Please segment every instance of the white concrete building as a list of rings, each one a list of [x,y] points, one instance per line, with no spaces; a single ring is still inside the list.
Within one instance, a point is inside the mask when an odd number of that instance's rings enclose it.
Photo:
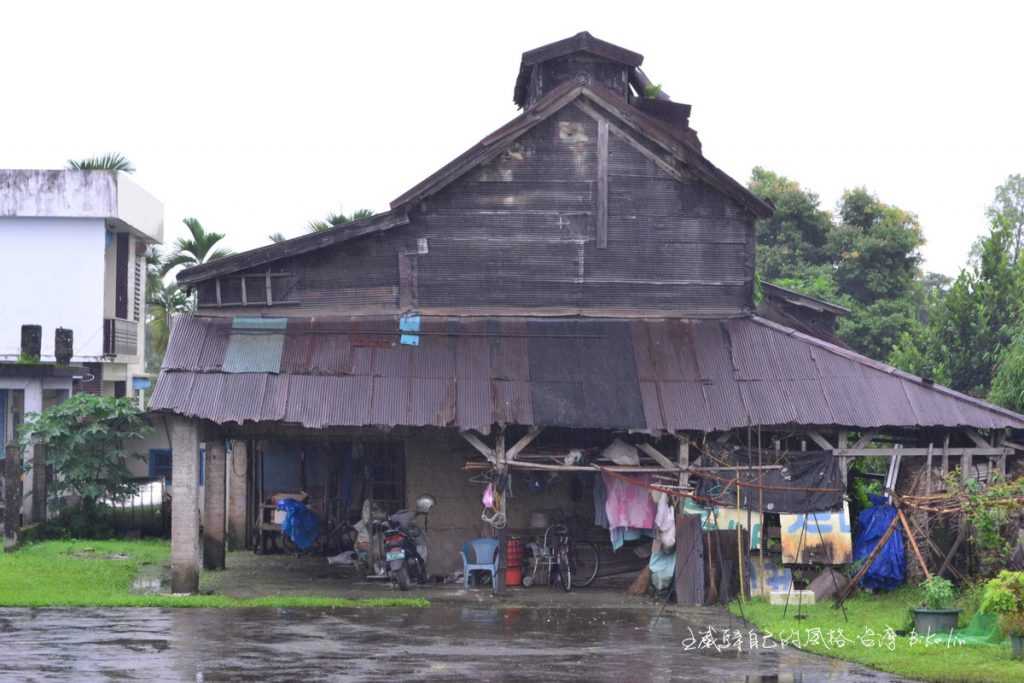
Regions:
[[[52,170],[0,170],[0,417],[0,445],[12,441],[16,426],[27,413],[37,412],[77,391],[133,397],[149,383],[144,367],[146,250],[163,239],[163,205],[122,173],[106,171]],[[57,365],[55,338],[58,327],[73,332],[71,369]],[[38,357],[22,348],[22,326],[35,324],[42,329]],[[41,513],[40,500],[32,505],[32,492],[40,489],[39,482],[27,482],[25,510],[33,520]]]

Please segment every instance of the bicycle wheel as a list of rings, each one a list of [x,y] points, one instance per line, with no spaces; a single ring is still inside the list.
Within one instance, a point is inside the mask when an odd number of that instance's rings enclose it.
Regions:
[[[573,544],[572,563],[574,572],[573,581],[577,587],[587,587],[594,581],[599,570],[599,558],[597,548],[592,542],[576,542]]]
[[[573,581],[573,569],[572,565],[573,561],[572,554],[570,553],[568,543],[564,542],[560,544],[557,553],[558,570],[561,585],[564,591],[571,592]]]

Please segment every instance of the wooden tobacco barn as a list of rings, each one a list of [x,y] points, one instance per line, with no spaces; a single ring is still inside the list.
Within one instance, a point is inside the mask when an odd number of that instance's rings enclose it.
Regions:
[[[835,317],[845,310],[780,288],[769,288],[759,310],[754,303],[755,222],[773,209],[707,160],[689,123],[690,107],[651,87],[641,55],[583,33],[524,53],[513,96],[522,113],[392,202],[389,211],[343,226],[223,258],[182,272],[178,281],[198,294],[198,312],[177,318],[150,409],[166,416],[173,448],[173,591],[195,591],[202,558],[209,567],[223,566],[225,527],[233,547],[249,545],[259,507],[275,492],[302,489],[326,520],[359,513],[360,495],[403,509],[424,492],[438,499],[430,520],[430,572],[443,575],[462,568],[458,550],[466,540],[496,532],[481,520],[482,473],[506,487],[502,511],[508,531],[529,528],[534,513],[559,509],[591,522],[595,482],[605,470],[640,478],[675,492],[688,492],[741,461],[731,456],[740,448],[747,471],[779,471],[790,454],[817,454],[835,464],[845,485],[849,463],[864,456],[888,457],[940,476],[956,467],[972,478],[1013,467],[1013,430],[1024,429],[1024,417],[856,354],[833,339]],[[202,540],[197,467],[205,444]]]

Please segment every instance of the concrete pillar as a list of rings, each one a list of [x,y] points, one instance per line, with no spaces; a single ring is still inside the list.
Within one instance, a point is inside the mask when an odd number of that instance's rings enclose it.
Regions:
[[[175,593],[194,593],[198,591],[200,550],[198,491],[198,470],[199,442],[198,425],[196,421],[176,416],[167,419],[171,437],[172,455],[172,508],[171,551],[171,590]]]
[[[19,448],[15,444],[11,444],[6,447],[4,466],[5,486],[5,513],[3,521],[4,527],[4,550],[13,550],[17,544],[20,525],[22,489],[21,455]]]
[[[24,476],[24,486],[27,492],[22,509],[28,523],[40,523],[46,521],[46,465],[45,450],[43,446],[34,445],[27,449],[24,456],[29,461],[30,469]],[[41,380],[30,381],[25,387],[23,411],[25,416],[43,411],[43,385]]]
[[[226,456],[224,439],[215,434],[206,442],[206,459],[204,492],[203,529],[203,569],[216,570],[225,568],[226,496]]]
[[[231,453],[228,465],[228,509],[227,513],[228,535],[228,543],[231,550],[241,550],[245,548],[248,540],[247,529],[247,522],[249,515],[248,481],[249,456],[246,441],[234,440],[231,444]]]

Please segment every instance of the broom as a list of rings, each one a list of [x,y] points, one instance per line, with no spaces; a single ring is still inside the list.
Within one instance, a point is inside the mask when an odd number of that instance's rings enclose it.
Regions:
[[[644,595],[648,592],[651,582],[651,569],[646,565],[640,572],[630,586],[626,590],[627,594],[632,595]]]

